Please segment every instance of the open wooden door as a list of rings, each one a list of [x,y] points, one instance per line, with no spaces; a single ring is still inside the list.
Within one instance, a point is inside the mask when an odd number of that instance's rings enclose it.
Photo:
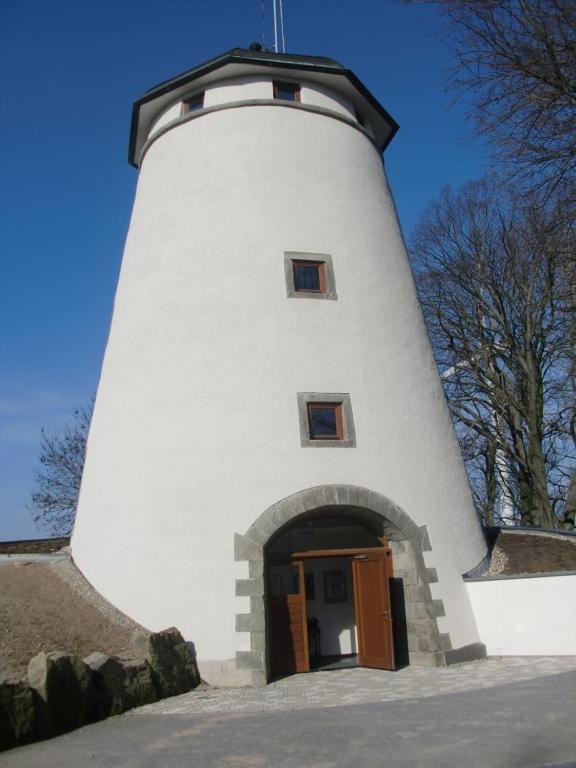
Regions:
[[[269,570],[268,597],[269,612],[268,626],[271,656],[271,671],[272,675],[309,672],[309,660],[304,565],[302,560],[275,568],[271,566]]]
[[[385,550],[380,554],[360,554],[353,557],[352,564],[359,651],[359,665],[368,667],[391,670],[395,670],[389,579],[391,572],[391,550]]]

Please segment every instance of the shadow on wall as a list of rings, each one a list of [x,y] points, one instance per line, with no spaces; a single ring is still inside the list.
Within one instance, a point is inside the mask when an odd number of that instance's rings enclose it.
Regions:
[[[405,605],[405,600],[403,580],[400,578],[389,579],[392,614],[393,637],[395,656],[396,669],[408,666],[409,662],[408,636]]]

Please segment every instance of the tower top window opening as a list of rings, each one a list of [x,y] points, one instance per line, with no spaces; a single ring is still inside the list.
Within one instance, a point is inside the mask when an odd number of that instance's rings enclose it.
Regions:
[[[344,431],[342,413],[342,403],[327,403],[316,402],[307,404],[310,436],[311,440],[343,440],[344,436]]]
[[[296,291],[304,291],[322,293],[326,292],[325,263],[319,262],[300,260],[293,261],[294,281],[294,286]]]
[[[300,84],[280,81],[273,81],[273,87],[274,99],[295,102],[300,102]]]
[[[200,92],[189,97],[183,100],[182,105],[182,109],[181,114],[183,115],[195,111],[203,109],[204,105],[204,92]]]

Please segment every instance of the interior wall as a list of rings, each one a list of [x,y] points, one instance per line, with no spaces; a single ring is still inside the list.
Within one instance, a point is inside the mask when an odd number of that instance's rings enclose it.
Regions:
[[[310,574],[314,582],[315,599],[307,599],[307,612],[308,618],[314,617],[318,619],[320,630],[322,656],[340,655],[357,653],[357,641],[354,602],[351,557],[346,557],[313,559],[304,561],[305,574]],[[326,602],[324,574],[331,571],[343,571],[346,588],[346,600],[342,602]]]
[[[305,574],[307,578],[307,598],[306,605],[308,619],[317,618],[320,630],[321,656],[329,656],[356,653],[358,648],[354,603],[352,568],[350,557],[339,557],[304,559]],[[298,586],[295,567],[286,565],[270,565],[269,570],[269,588],[278,594],[289,594],[297,592]],[[325,573],[340,571],[344,576],[346,599],[341,602],[330,602],[326,600]],[[311,656],[313,652],[313,640],[309,634],[309,646]],[[312,577],[313,591],[309,589],[311,582]]]

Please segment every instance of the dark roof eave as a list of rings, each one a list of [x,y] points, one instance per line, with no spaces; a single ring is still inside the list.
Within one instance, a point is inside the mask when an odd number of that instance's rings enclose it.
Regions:
[[[128,160],[130,165],[137,168],[135,153],[140,109],[142,105],[176,88],[186,84],[229,63],[244,63],[297,70],[316,71],[322,73],[344,75],[380,115],[390,124],[391,130],[386,140],[380,148],[383,153],[400,127],[396,122],[354,74],[353,72],[334,60],[323,57],[301,56],[290,54],[270,54],[266,52],[246,51],[239,49],[233,49],[178,76],[162,82],[148,91],[133,104],[131,123]]]

